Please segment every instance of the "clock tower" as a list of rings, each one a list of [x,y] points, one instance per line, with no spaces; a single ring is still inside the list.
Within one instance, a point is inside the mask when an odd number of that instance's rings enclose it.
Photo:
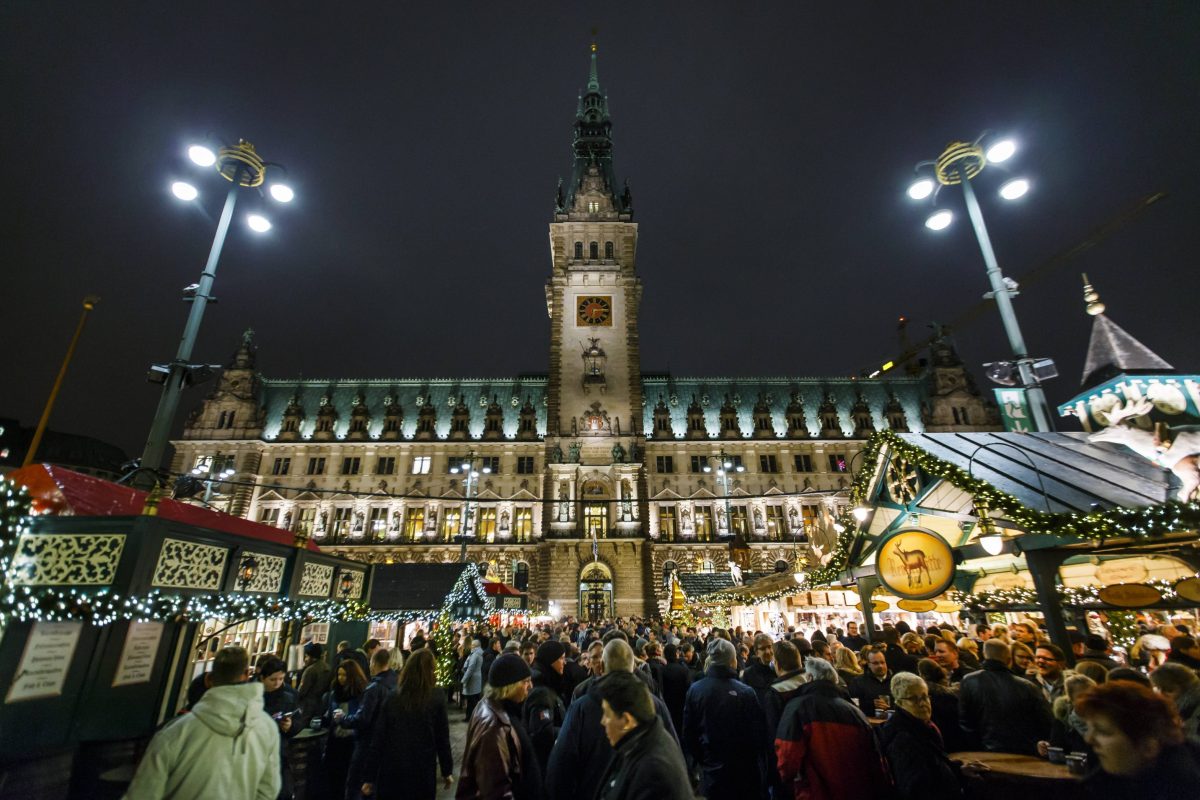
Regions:
[[[578,101],[573,139],[574,162],[568,183],[557,188],[555,215],[549,226],[551,273],[544,288],[551,325],[550,358],[547,392],[547,463],[544,515],[546,533],[555,540],[550,595],[579,598],[565,610],[591,616],[637,613],[646,604],[645,572],[644,481],[641,468],[643,399],[639,352],[638,317],[642,286],[636,272],[637,225],[632,219],[632,196],[627,184],[619,188],[613,166],[611,128],[607,99],[599,84],[596,47],[593,43],[587,88]]]

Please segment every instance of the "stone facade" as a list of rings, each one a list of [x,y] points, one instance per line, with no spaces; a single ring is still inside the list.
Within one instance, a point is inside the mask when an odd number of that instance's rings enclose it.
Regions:
[[[939,342],[926,375],[882,379],[681,377],[641,372],[638,316],[643,287],[636,270],[637,232],[630,190],[616,186],[606,97],[600,92],[594,52],[589,84],[576,113],[573,176],[558,192],[549,232],[550,272],[544,290],[551,323],[548,372],[514,378],[277,380],[258,375],[254,345],[248,335],[213,392],[189,419],[172,466],[180,473],[215,463],[236,471],[211,497],[218,506],[310,537],[335,554],[370,562],[451,562],[463,556],[487,566],[489,577],[526,588],[556,613],[607,616],[653,613],[665,608],[667,572],[724,571],[732,558],[752,572],[786,571],[800,555],[817,564],[833,547],[832,515],[847,502],[846,491],[866,437],[879,428],[916,431],[996,429],[996,411],[983,400],[950,345]]]

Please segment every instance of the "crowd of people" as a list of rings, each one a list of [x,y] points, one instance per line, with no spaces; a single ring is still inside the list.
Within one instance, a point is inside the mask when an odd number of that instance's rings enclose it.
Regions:
[[[903,622],[872,630],[869,643],[856,626],[774,636],[758,632],[686,627],[633,618],[595,624],[568,619],[528,627],[461,626],[450,638],[450,652],[434,653],[432,640],[419,633],[402,659],[372,639],[356,650],[344,641],[328,663],[321,645],[305,645],[305,666],[293,690],[283,662],[268,656],[251,669],[245,649],[225,647],[189,693],[189,710],[153,738],[127,794],[128,798],[253,797],[268,800],[293,797],[285,742],[305,728],[324,731],[319,768],[307,771],[306,798],[400,797],[429,800],[456,781],[450,742],[450,715],[462,712],[467,725],[455,794],[459,800],[809,800],[971,797],[972,781],[986,780],[987,765],[953,758],[955,752],[999,752],[1053,760],[1065,754],[1086,754],[1088,770],[1082,785],[1088,796],[1163,799],[1200,797],[1200,648],[1189,630],[1165,627],[1151,634],[1169,642],[1160,659],[1121,664],[1104,635],[1073,635],[1070,655],[1051,642],[1034,622],[957,629],[947,624],[912,629]],[[453,685],[439,688],[435,679],[438,656],[453,663]]]

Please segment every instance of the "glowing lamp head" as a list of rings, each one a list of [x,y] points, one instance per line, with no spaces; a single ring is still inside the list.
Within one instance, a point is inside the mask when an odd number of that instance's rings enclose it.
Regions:
[[[195,200],[198,196],[198,190],[189,183],[181,181],[172,182],[171,190],[175,197],[182,201],[189,202]]]
[[[999,190],[1000,196],[1007,200],[1015,200],[1025,195],[1028,191],[1030,187],[1029,181],[1023,178],[1016,178],[1004,183]]]
[[[735,471],[739,473],[741,473],[745,472],[745,467],[741,464],[737,465]]]
[[[991,534],[979,537],[979,543],[987,553],[994,556],[998,555],[1002,552],[1004,545],[1004,539],[1002,535],[998,534]]]
[[[940,231],[948,227],[951,223],[953,219],[953,214],[948,210],[943,209],[936,212],[927,218],[925,224],[927,228],[936,231]]]
[[[490,474],[492,470],[491,469],[490,467],[484,467],[481,471],[485,474]]]
[[[1012,157],[1016,151],[1016,143],[1011,139],[1003,139],[996,142],[989,147],[986,152],[986,158],[988,162],[999,163],[1005,161]]]
[[[801,571],[797,571],[793,573],[793,578],[796,584],[803,585],[808,578],[807,572]]]
[[[270,186],[269,191],[273,199],[284,204],[290,202],[294,199],[294,192],[290,187],[285,184],[275,183]]]
[[[202,167],[206,167],[213,166],[216,162],[216,154],[210,149],[201,145],[193,145],[188,148],[188,157],[196,164]]]
[[[264,217],[258,214],[249,214],[246,219],[247,225],[254,231],[258,233],[265,233],[271,229],[271,223]]]
[[[923,178],[910,185],[907,191],[908,196],[914,200],[922,200],[930,196],[935,188],[933,180],[927,178]]]
[[[854,518],[859,522],[865,522],[869,515],[870,515],[871,509],[865,506],[857,506],[852,511]]]
[[[710,473],[713,471],[712,470],[711,466],[706,465],[702,468],[704,473]]]

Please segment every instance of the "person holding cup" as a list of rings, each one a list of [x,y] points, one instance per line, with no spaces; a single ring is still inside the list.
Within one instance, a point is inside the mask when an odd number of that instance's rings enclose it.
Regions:
[[[1086,725],[1074,710],[1074,703],[1079,695],[1097,685],[1090,677],[1076,673],[1069,673],[1064,680],[1064,695],[1055,701],[1052,708],[1054,718],[1051,724],[1050,737],[1037,743],[1038,754],[1054,763],[1065,763],[1065,753],[1087,753],[1090,759],[1093,754],[1085,739]]]
[[[869,646],[863,650],[867,669],[859,676],[853,679],[848,687],[851,698],[855,700],[865,714],[884,718],[891,705],[891,695],[890,682],[892,676],[888,668],[884,648]]]

